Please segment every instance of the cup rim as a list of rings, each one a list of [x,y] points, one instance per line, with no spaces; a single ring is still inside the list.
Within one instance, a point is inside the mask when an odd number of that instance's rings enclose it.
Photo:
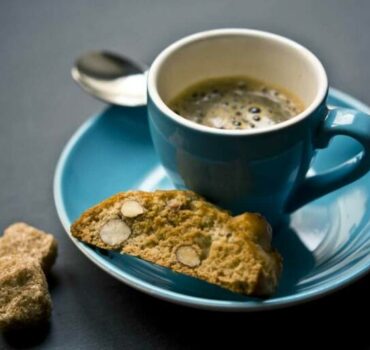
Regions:
[[[291,126],[300,122],[312,114],[325,98],[328,90],[328,80],[326,72],[320,60],[307,48],[293,40],[280,35],[265,31],[243,28],[226,28],[224,29],[214,29],[200,32],[187,36],[176,41],[167,47],[156,57],[151,66],[148,73],[147,86],[148,94],[154,103],[163,113],[167,117],[181,125],[199,132],[213,134],[232,136],[252,135],[270,133]],[[289,45],[297,49],[315,66],[316,70],[320,77],[319,84],[315,98],[305,110],[294,117],[283,122],[265,128],[261,128],[237,130],[219,129],[196,123],[178,115],[170,109],[162,99],[158,92],[156,84],[159,70],[167,57],[177,50],[193,42],[213,37],[230,36],[230,35],[243,36],[253,36],[267,38]]]

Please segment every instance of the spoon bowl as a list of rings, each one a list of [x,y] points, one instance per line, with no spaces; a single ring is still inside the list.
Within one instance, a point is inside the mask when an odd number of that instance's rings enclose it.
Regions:
[[[81,55],[76,61],[74,66],[71,71],[72,78],[77,82],[82,89],[91,95],[105,102],[112,104],[132,107],[146,105],[146,66],[130,59],[111,52],[101,51],[99,52],[91,52]]]

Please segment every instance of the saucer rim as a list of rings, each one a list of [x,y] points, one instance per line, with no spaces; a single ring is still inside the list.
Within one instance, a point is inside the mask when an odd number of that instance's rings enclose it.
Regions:
[[[354,282],[366,274],[370,269],[370,261],[366,261],[358,267],[356,272],[352,272],[337,280],[332,284],[288,296],[273,298],[261,301],[235,301],[217,300],[191,296],[176,292],[170,291],[152,284],[129,274],[108,262],[87,246],[80,242],[71,235],[70,230],[70,221],[63,201],[62,190],[62,179],[66,163],[72,150],[86,131],[95,124],[95,123],[103,112],[99,112],[82,124],[75,132],[64,147],[58,160],[54,175],[53,188],[54,202],[59,219],[64,229],[71,240],[84,255],[104,271],[120,281],[134,288],[159,299],[182,305],[200,309],[218,311],[239,312],[258,311],[276,309],[295,305],[314,300],[334,292]],[[329,95],[335,98],[346,102],[354,108],[364,112],[370,114],[370,107],[348,94],[334,88],[329,88]]]

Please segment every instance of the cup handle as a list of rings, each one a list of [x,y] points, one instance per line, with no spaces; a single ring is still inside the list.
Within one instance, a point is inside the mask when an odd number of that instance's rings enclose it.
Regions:
[[[342,108],[330,109],[327,116],[320,126],[318,132],[315,147],[319,149],[327,147],[331,138],[337,135],[344,135],[349,136],[358,141],[362,145],[363,150],[353,157],[345,161],[341,164],[321,174],[309,176],[299,185],[287,202],[286,211],[291,212],[310,201],[358,179],[370,170],[370,115],[354,110]]]

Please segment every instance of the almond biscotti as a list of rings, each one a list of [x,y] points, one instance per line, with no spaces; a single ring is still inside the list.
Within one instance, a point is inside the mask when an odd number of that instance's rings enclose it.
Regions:
[[[177,272],[196,277],[238,293],[259,296],[267,296],[272,294],[277,286],[282,267],[281,257],[271,246],[271,227],[260,214],[247,213],[234,217],[227,212],[207,202],[201,197],[190,191],[171,190],[150,192],[132,191],[118,194],[87,210],[71,227],[71,235],[84,242],[105,249],[113,250],[139,257],[143,259],[169,268]]]

